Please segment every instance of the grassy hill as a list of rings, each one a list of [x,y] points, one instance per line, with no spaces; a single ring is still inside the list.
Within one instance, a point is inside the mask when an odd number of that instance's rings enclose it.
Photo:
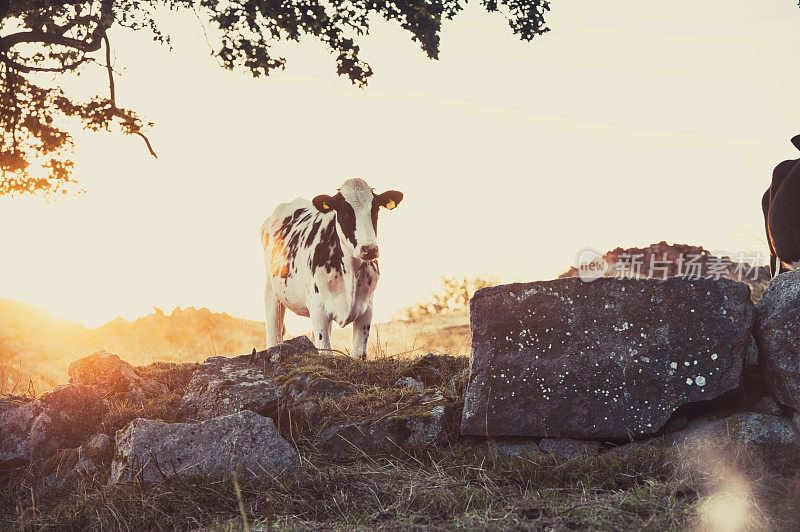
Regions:
[[[67,369],[70,363],[81,356],[101,350],[113,352],[134,365],[145,365],[156,361],[185,362],[203,361],[210,356],[246,354],[254,348],[263,349],[265,332],[263,322],[237,318],[224,313],[215,313],[205,308],[176,308],[170,314],[156,308],[153,313],[131,322],[118,318],[92,330],[77,322],[55,317],[47,311],[25,303],[0,298],[0,393],[18,393],[30,392],[36,394],[68,381]],[[430,351],[466,354],[469,341],[468,312],[465,310],[412,321],[395,321],[374,325],[370,344],[372,356],[405,355]],[[348,352],[351,344],[351,328],[339,329],[334,326],[333,347]]]

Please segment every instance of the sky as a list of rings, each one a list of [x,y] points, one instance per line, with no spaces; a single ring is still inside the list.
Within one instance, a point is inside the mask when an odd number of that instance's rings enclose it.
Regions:
[[[156,125],[148,132],[159,159],[150,158],[140,138],[117,133],[85,133],[76,129],[76,176],[86,193],[47,201],[40,198],[0,198],[0,295],[49,309],[54,314],[96,326],[119,316],[129,319],[176,306],[204,307],[262,321],[264,270],[258,227],[279,202],[334,193],[346,178],[361,177],[379,192],[394,188],[405,193],[403,204],[380,217],[381,278],[375,298],[375,322],[388,320],[398,309],[415,303],[440,286],[442,276],[497,275],[503,282],[551,279],[571,266],[582,249],[606,250],[661,241],[698,244],[719,253],[768,256],[759,201],[777,162],[798,156],[788,140],[800,132],[800,71],[796,67],[796,50],[800,49],[800,11],[795,0],[679,0],[668,3],[636,0],[552,0],[548,34],[525,43],[514,37],[501,15],[485,13],[476,3],[443,28],[440,61],[431,61],[397,24],[375,20],[371,35],[362,40],[362,56],[376,71],[364,91],[335,75],[334,58],[312,39],[278,46],[288,60],[286,70],[258,79],[221,69],[211,56],[201,25],[192,14],[167,14],[161,27],[172,36],[173,50],[155,44],[144,34],[117,30],[110,35],[115,54],[117,104],[132,107]],[[90,96],[106,89],[105,71],[97,67],[63,85],[72,94]],[[306,319],[288,318],[289,331],[310,328]]]

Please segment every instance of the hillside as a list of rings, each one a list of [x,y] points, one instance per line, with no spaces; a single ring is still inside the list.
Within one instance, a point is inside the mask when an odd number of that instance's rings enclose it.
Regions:
[[[41,392],[68,381],[67,371],[69,363],[84,355],[102,350],[116,353],[137,366],[159,361],[184,362],[202,361],[213,355],[236,355],[263,348],[264,323],[233,317],[226,313],[215,313],[205,308],[177,308],[168,314],[159,309],[132,322],[119,318],[93,329],[87,328],[80,323],[56,317],[46,311],[25,303],[0,298],[0,393]],[[430,351],[466,354],[469,338],[468,315],[465,311],[410,322],[396,321],[374,325],[370,351],[375,354],[408,354]],[[333,338],[334,348],[349,352],[351,339],[351,328],[339,329],[335,327]]]
[[[68,381],[67,369],[70,362],[84,355],[102,350],[116,353],[137,366],[157,361],[200,362],[211,356],[249,353],[254,348],[263,349],[264,326],[262,322],[233,317],[226,313],[215,313],[205,308],[179,307],[168,314],[157,308],[153,312],[132,322],[119,318],[91,330],[79,323],[56,317],[46,311],[24,303],[0,298],[0,392],[41,392]],[[469,316],[466,308],[440,314],[424,314],[412,320],[397,320],[373,325],[369,352],[374,356],[407,356],[428,352],[468,355],[469,351]],[[609,266],[606,276],[616,275],[621,258],[627,256],[641,256],[641,276],[645,277],[654,261],[666,264],[669,277],[678,274],[681,257],[699,256],[700,275],[708,275],[714,267],[733,279],[747,283],[751,288],[753,300],[757,301],[770,280],[766,266],[753,268],[725,257],[717,258],[701,246],[662,242],[643,248],[617,248],[603,255]],[[340,329],[333,325],[332,343],[335,349],[348,352],[351,345],[351,328]],[[577,269],[573,267],[559,277],[577,276]]]
[[[605,276],[610,277],[618,276],[649,277],[659,278],[685,275],[697,277],[725,277],[750,285],[753,302],[758,302],[770,280],[769,267],[764,265],[752,265],[746,262],[737,262],[726,256],[716,256],[703,247],[686,244],[672,244],[662,241],[645,247],[616,248],[603,254],[602,258],[608,266]],[[574,265],[558,277],[560,278],[578,276],[578,270]]]

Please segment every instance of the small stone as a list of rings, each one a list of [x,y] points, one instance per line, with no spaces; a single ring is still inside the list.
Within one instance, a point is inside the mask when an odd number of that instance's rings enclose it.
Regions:
[[[397,380],[394,387],[406,387],[414,389],[422,390],[426,387],[423,383],[411,377],[404,377]]]
[[[310,401],[305,401],[295,404],[290,407],[290,413],[293,421],[307,424],[317,416],[320,410],[319,405],[314,401],[308,400]]]
[[[318,353],[318,351],[309,338],[305,336],[300,336],[286,341],[269,349],[261,351],[254,351],[250,356],[250,363],[255,366],[267,369],[272,368],[280,364],[281,360],[296,355],[306,353]]]
[[[353,395],[359,392],[359,388],[350,382],[334,380],[324,377],[320,377],[312,373],[303,373],[289,380],[284,386],[288,396],[294,399],[301,399],[325,397],[336,399]]]
[[[505,456],[522,456],[540,452],[537,443],[530,441],[520,441],[517,439],[510,439],[500,438],[489,440],[484,444],[487,448]]]
[[[775,401],[772,397],[763,397],[758,401],[754,407],[754,411],[758,413],[765,414],[780,415],[782,411],[779,405]]]
[[[565,439],[558,439],[544,438],[539,442],[538,446],[540,450],[551,453],[561,458],[570,459],[579,456],[595,456],[599,454],[600,448],[600,441]]]

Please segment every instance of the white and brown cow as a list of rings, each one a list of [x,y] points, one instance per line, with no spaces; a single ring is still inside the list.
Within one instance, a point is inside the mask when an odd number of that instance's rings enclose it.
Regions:
[[[403,193],[392,190],[376,195],[366,182],[360,179],[347,179],[334,196],[320,195],[310,201],[298,198],[290,203],[280,204],[260,228],[267,276],[264,294],[266,315],[266,348],[272,347],[283,341],[285,308],[311,319],[314,344],[320,349],[330,349],[330,333],[332,320],[342,327],[353,323],[353,356],[365,358],[372,316],[373,296],[379,276],[377,234],[378,213],[380,208],[392,209],[402,201]]]

